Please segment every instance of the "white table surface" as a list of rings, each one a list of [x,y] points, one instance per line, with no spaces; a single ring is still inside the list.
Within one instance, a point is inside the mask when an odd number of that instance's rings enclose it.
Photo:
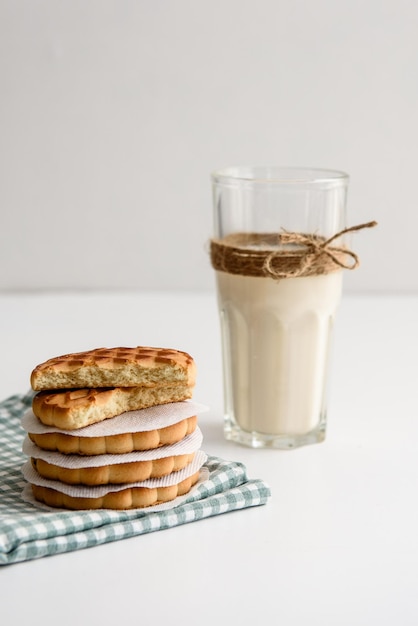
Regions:
[[[87,549],[0,568],[0,622],[6,626],[14,624],[119,624],[128,623],[200,625],[257,623],[312,626],[417,625],[418,619],[418,296],[344,296],[336,326],[330,396],[328,435],[324,443],[291,451],[253,450],[223,440],[221,364],[218,321],[214,294],[144,293],[80,294],[0,295],[1,398],[28,390],[30,372],[37,363],[59,354],[102,346],[147,345],[182,348],[192,354],[198,365],[198,379],[194,399],[210,406],[210,411],[199,418],[207,453],[246,463],[250,478],[264,478],[274,494],[267,505],[215,517],[167,530]]]

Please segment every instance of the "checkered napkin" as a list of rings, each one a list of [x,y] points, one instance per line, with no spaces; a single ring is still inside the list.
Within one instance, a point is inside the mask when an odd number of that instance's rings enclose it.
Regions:
[[[25,484],[21,471],[23,463],[27,460],[21,451],[24,432],[20,424],[23,415],[31,405],[33,395],[31,391],[25,395],[14,395],[0,403],[0,566],[80,549],[172,527],[234,510],[265,504],[270,496],[270,488],[262,480],[249,480],[246,475],[246,468],[240,463],[230,462],[214,457],[208,457],[205,465],[209,472],[209,478],[200,484],[195,491],[178,506],[165,511],[147,512],[143,509],[124,511],[108,510],[82,511],[42,510],[24,501],[21,494]]]

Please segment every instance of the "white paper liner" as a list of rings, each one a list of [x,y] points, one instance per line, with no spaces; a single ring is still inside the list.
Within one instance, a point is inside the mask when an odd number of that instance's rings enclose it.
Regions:
[[[80,437],[98,437],[129,433],[144,432],[163,428],[177,423],[187,418],[200,414],[209,410],[207,406],[191,401],[174,402],[139,410],[126,412],[119,415],[85,427],[73,430],[66,430],[42,424],[30,408],[22,417],[21,425],[27,432],[35,434],[42,434],[55,432]]]
[[[155,512],[172,509],[180,505],[198,489],[202,483],[209,479],[210,474],[208,468],[202,467],[200,470],[200,474],[198,482],[194,485],[188,493],[178,497],[171,501],[147,507],[141,507],[141,510],[147,513]],[[55,512],[61,511],[69,513],[69,510],[55,507],[51,507],[43,503],[38,501],[34,498],[31,486],[26,484],[22,492],[22,498],[25,502],[29,503],[38,508],[46,511]]]
[[[195,455],[193,461],[181,470],[169,474],[160,478],[152,478],[144,481],[117,485],[116,484],[95,486],[73,485],[66,484],[56,480],[46,479],[40,476],[29,461],[23,466],[22,471],[24,477],[29,483],[50,488],[73,497],[96,498],[101,497],[111,492],[121,491],[128,488],[139,487],[147,488],[166,487],[178,484],[187,478],[198,472],[207,459],[207,455],[200,449]]]
[[[23,442],[22,449],[27,456],[41,459],[49,463],[57,466],[71,469],[93,467],[101,467],[109,465],[142,461],[147,461],[186,454],[190,454],[196,452],[202,446],[203,436],[201,431],[198,426],[194,432],[187,436],[177,443],[145,451],[139,451],[121,454],[86,455],[68,454],[43,450],[35,444],[26,436]]]

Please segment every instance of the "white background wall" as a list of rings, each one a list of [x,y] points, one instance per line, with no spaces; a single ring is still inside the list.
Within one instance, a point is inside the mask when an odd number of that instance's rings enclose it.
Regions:
[[[378,219],[380,228],[355,235],[353,243],[362,260],[361,269],[346,276],[346,289],[354,291],[418,291],[417,253],[418,211],[417,201],[418,119],[418,2],[409,0],[0,0],[0,289],[135,288],[207,289],[214,281],[205,248],[212,229],[210,170],[230,164],[303,165],[341,169],[350,173],[349,224]]]

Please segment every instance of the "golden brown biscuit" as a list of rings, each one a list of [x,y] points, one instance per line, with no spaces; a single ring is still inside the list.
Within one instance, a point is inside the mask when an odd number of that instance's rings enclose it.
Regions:
[[[31,487],[35,499],[46,504],[51,507],[75,510],[98,509],[116,509],[121,510],[125,509],[144,508],[173,500],[177,497],[188,493],[194,484],[196,484],[199,478],[200,472],[197,472],[176,485],[166,487],[148,488],[139,487],[133,488],[132,487],[116,492],[110,492],[101,497],[93,498],[84,498],[71,496],[53,489],[32,484]]]
[[[49,451],[56,451],[66,454],[91,455],[108,454],[120,454],[155,449],[165,445],[170,445],[178,442],[195,431],[197,424],[197,416],[193,416],[167,427],[151,431],[94,437],[79,437],[74,430],[74,436],[57,432],[39,434],[27,433],[31,440],[41,449]]]
[[[195,365],[191,356],[185,352],[172,349],[145,347],[125,348],[100,348],[78,353],[64,355],[50,359],[36,367],[31,374],[31,384],[34,391],[91,387],[131,387],[181,384],[189,387],[195,385]]]
[[[81,428],[121,414],[125,412],[190,399],[193,393],[193,388],[182,384],[158,387],[122,387],[89,389],[91,388],[51,391],[42,391],[34,396],[32,406],[33,412],[43,424],[69,430]]]
[[[31,458],[32,466],[43,478],[60,481],[67,484],[92,486],[97,485],[119,484],[139,482],[152,478],[159,478],[169,474],[174,471],[180,470],[193,461],[194,453],[151,460],[120,463],[103,466],[71,468],[63,467],[53,464],[39,458]]]

